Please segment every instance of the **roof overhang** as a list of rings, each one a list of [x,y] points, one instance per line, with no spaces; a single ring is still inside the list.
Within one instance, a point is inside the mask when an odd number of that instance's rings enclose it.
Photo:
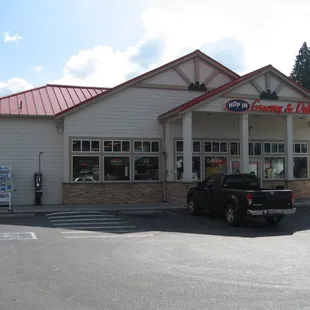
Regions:
[[[180,118],[187,112],[192,111],[209,102],[227,93],[232,90],[254,80],[258,77],[269,72],[270,72],[284,80],[287,84],[296,89],[301,93],[307,98],[310,98],[310,91],[309,91],[270,65],[269,65],[249,73],[237,79],[227,83],[212,91],[208,92],[189,101],[159,116],[158,119],[161,123],[168,119],[176,118]]]

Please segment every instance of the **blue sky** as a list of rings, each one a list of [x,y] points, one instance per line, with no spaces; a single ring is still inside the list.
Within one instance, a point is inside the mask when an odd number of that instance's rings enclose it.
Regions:
[[[0,29],[2,37],[0,52],[0,95],[51,82],[73,84],[111,86],[198,48],[225,65],[241,74],[270,63],[288,75],[300,45],[308,39],[309,19],[306,15],[310,8],[306,1],[291,1],[283,2],[276,0],[271,4],[267,0],[263,0],[255,15],[258,19],[254,23],[251,8],[241,7],[237,0],[233,4],[227,0],[217,4],[210,0],[173,0],[169,1],[159,0],[118,0],[114,1],[100,0],[56,0],[52,1],[34,0],[12,0],[2,3],[1,10]],[[19,35],[22,39],[4,43],[4,34],[7,30],[11,36]],[[277,52],[279,46],[283,46],[281,53]],[[42,66],[41,71],[35,70],[37,66]],[[269,3],[267,11],[263,8]],[[281,12],[278,11],[281,2]],[[240,15],[243,18],[233,18]]]
[[[91,1],[70,0],[60,1],[11,0],[2,5],[1,11],[0,28],[2,32],[10,31],[10,35],[18,34],[23,38],[17,43],[3,43],[0,52],[0,81],[4,81],[14,76],[25,78],[34,84],[40,84],[57,78],[70,56],[81,50],[101,44],[106,44],[118,48],[124,48],[138,40],[141,33],[141,27],[138,20],[141,13],[140,3],[145,1],[136,1],[135,9],[131,8],[129,1],[118,2],[108,1]],[[124,35],[123,29],[127,24],[132,30],[130,36]],[[42,65],[44,70],[39,74],[34,69],[34,67]],[[118,14],[113,15],[111,11]]]

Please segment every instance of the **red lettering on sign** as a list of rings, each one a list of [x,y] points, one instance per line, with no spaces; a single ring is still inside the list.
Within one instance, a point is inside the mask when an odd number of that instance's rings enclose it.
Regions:
[[[300,102],[297,104],[296,113],[310,114],[310,104],[308,103],[306,107],[306,103]]]
[[[293,109],[292,104],[287,104],[287,105],[284,111],[286,113],[293,113],[294,111],[294,107]]]
[[[257,99],[252,103],[251,108],[252,111],[261,112],[273,112],[277,114],[281,114],[283,111],[284,106],[272,105],[265,105],[259,104],[260,102],[261,101]]]

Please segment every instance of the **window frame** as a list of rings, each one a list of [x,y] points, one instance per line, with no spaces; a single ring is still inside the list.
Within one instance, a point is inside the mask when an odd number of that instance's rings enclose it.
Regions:
[[[204,179],[203,174],[202,176],[203,168],[203,161],[202,163],[203,155],[202,157],[199,153],[195,153],[192,155],[192,159],[194,157],[199,157],[200,159],[200,178],[196,180],[192,180],[195,181],[203,181]],[[178,179],[177,172],[177,166],[176,166],[178,159],[178,157],[182,157],[184,160],[184,154],[180,153],[175,155],[175,165],[174,163],[175,171],[175,181],[179,182],[183,182],[183,180],[182,179]]]
[[[102,152],[105,154],[119,154],[121,153],[126,154],[130,154],[132,150],[131,141],[130,139],[105,139],[103,140],[102,141]],[[120,142],[121,144],[121,151],[115,151],[113,145],[114,142]],[[110,151],[106,151],[105,148],[105,142],[110,142],[111,140],[112,146],[112,150]],[[129,142],[129,151],[123,151],[122,147],[122,143],[124,142]]]
[[[296,178],[294,177],[294,173],[293,171],[293,176],[294,180],[304,180],[309,179],[309,159],[308,155],[304,153],[300,153],[300,155],[293,155],[293,169],[294,167],[294,159],[297,158],[306,158],[307,166],[307,176],[304,178]]]
[[[136,154],[160,154],[161,147],[160,140],[156,139],[154,140],[135,140],[131,141],[133,142],[131,153]],[[135,143],[138,142],[142,143],[142,149],[143,147],[143,143],[146,142],[150,143],[150,150],[149,152],[145,152],[143,149],[140,151],[136,151],[135,148]],[[157,142],[158,144],[158,151],[154,152],[152,150],[152,144],[153,142]]]
[[[305,156],[301,156],[304,155],[308,155],[309,151],[309,147],[308,142],[293,142],[293,155],[297,155],[293,157],[307,157]],[[299,143],[300,147],[300,150],[302,150],[301,145],[304,144],[307,146],[307,152],[303,152],[297,153],[295,151],[295,147],[296,143],[298,145]]]
[[[203,140],[203,144],[202,145],[203,147],[202,152],[205,154],[227,154],[228,156],[229,152],[229,142],[225,140]],[[220,152],[222,151],[217,152],[216,153],[213,149],[212,143],[226,143],[227,147],[227,151],[225,152]],[[206,152],[205,149],[205,143],[211,143],[211,152]]]
[[[78,139],[72,138],[71,141],[71,152],[74,153],[78,154],[83,153],[92,153],[97,154],[101,153],[101,139]],[[91,142],[90,143],[90,150],[88,151],[83,151],[82,149],[83,141]],[[81,144],[80,150],[78,151],[74,150],[73,148],[73,144],[75,141],[79,141]],[[92,148],[92,141],[99,142],[99,150],[97,151],[93,151]]]
[[[262,164],[262,170],[263,178],[261,178],[265,181],[279,181],[277,180],[281,181],[285,180],[286,175],[287,173],[287,169],[285,165],[285,156],[275,156],[273,155],[269,156],[265,156],[264,154]],[[265,167],[264,169],[265,163],[265,158],[269,158],[267,157],[278,158],[283,158],[284,162],[284,178],[274,179],[269,179],[265,177]]]
[[[157,154],[157,155],[153,153],[153,155],[147,155],[152,153],[136,153],[131,156],[132,158],[132,178],[131,178],[133,182],[144,183],[157,183],[162,181],[162,171],[161,158],[160,154]],[[158,158],[158,167],[159,179],[157,180],[135,180],[135,158],[137,157],[149,157]]]
[[[100,154],[94,155],[96,154],[89,154],[91,155],[85,154],[75,154],[71,155],[71,162],[70,169],[71,167],[70,176],[70,183],[76,183],[78,182],[74,182],[73,179],[73,171],[74,157],[99,157],[99,179],[98,181],[90,182],[93,183],[98,183],[102,182],[102,175],[101,170],[102,170],[100,166],[102,165],[102,157]],[[80,181],[79,183],[90,183],[89,181]]]
[[[285,154],[285,144],[282,140],[282,142],[278,141],[265,141],[264,140],[263,145],[262,155],[269,154],[276,154],[281,156],[277,156],[280,157]],[[273,144],[277,144],[278,151],[276,152],[272,152],[272,147],[271,146]],[[266,144],[270,144],[270,148],[271,151],[269,152],[265,152],[265,146]],[[279,144],[283,144],[284,146],[284,152],[279,152]]]
[[[230,141],[229,144],[229,156],[231,156],[235,157],[240,156],[241,146],[239,141]],[[238,152],[235,156],[235,154],[231,154],[231,143],[237,143],[237,151],[239,151],[239,154]]]
[[[132,180],[132,157],[134,157],[130,154],[127,155],[123,154],[119,155],[114,153],[108,154],[110,153],[105,153],[107,154],[102,155],[102,183],[128,183],[132,182],[133,178]],[[129,158],[129,170],[128,170],[130,174],[129,176],[129,180],[114,180],[116,181],[110,180],[105,180],[105,160],[104,162],[105,157],[114,157]],[[119,140],[114,140],[117,141]],[[109,139],[108,141],[110,141]]]
[[[201,154],[202,150],[202,141],[198,139],[192,139],[192,153],[195,154]],[[174,146],[175,148],[175,153],[178,154],[183,154],[184,151],[184,141],[181,139],[176,139],[175,142]],[[183,151],[178,151],[177,148],[177,144],[178,142],[182,142],[183,150]],[[197,142],[199,143],[199,146],[200,150],[198,151],[194,151],[194,143]]]
[[[263,143],[260,141],[249,141],[249,156],[252,157],[259,157],[263,155]],[[261,154],[255,154],[255,144],[260,144],[261,148]],[[254,154],[252,156],[250,153],[250,143],[253,144],[254,149],[252,150],[254,150]],[[282,154],[281,152],[280,154]]]

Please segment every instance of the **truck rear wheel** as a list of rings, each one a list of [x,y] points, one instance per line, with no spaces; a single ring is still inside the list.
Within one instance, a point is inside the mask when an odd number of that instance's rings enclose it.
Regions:
[[[270,216],[272,217],[267,217],[265,218],[268,224],[268,225],[272,226],[276,226],[281,220],[283,218],[276,216]]]
[[[200,213],[197,210],[197,206],[196,208],[193,198],[194,197],[189,197],[187,203],[188,210],[191,215],[197,215]]]
[[[235,206],[231,204],[227,204],[226,206],[225,213],[225,218],[229,225],[230,224],[232,226],[239,226],[241,224],[242,220],[238,214],[236,214],[236,208]]]

